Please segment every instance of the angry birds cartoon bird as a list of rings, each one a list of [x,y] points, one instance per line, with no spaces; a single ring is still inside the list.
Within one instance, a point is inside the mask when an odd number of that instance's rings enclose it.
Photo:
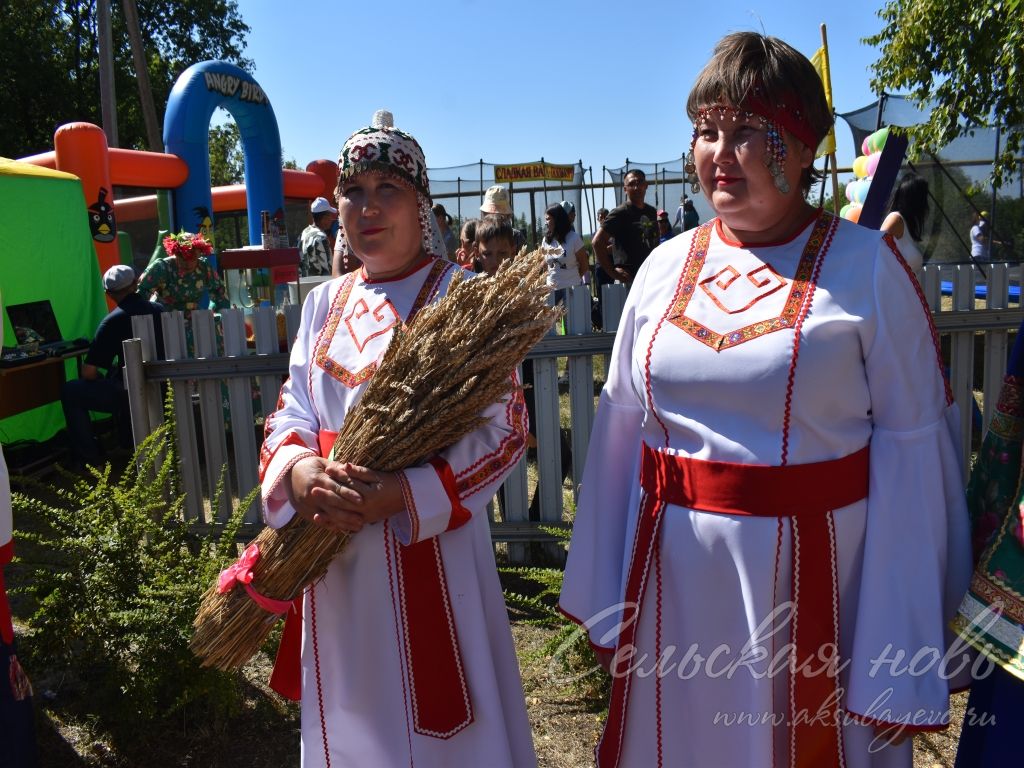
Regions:
[[[202,234],[207,241],[213,244],[213,220],[210,211],[204,206],[197,206],[192,209],[198,219],[197,228],[198,232]]]
[[[113,207],[105,201],[109,191],[105,188],[101,187],[98,194],[98,200],[88,208],[89,223],[92,236],[95,241],[105,243],[114,241],[116,237],[116,230],[115,213]]]

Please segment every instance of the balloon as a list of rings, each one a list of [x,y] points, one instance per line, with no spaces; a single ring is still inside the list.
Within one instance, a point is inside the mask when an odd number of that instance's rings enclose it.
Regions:
[[[861,147],[861,152],[864,156],[870,154],[871,150],[869,146],[868,141],[869,136],[866,136],[862,142]]]
[[[853,163],[853,171],[857,178],[864,178],[872,174],[868,170],[870,156],[866,155],[861,155],[856,158]]]
[[[888,137],[890,128],[886,126],[868,136],[866,141],[871,152],[880,152],[884,146]]]
[[[852,221],[856,223],[859,219],[860,212],[862,205],[855,203],[851,203],[842,207],[840,211],[840,216],[845,219]]]
[[[867,157],[866,169],[867,171],[866,176],[870,177],[874,177],[881,155],[879,151]]]
[[[871,178],[864,178],[855,180],[849,183],[846,189],[846,197],[852,203],[862,204],[866,199],[871,182]]]

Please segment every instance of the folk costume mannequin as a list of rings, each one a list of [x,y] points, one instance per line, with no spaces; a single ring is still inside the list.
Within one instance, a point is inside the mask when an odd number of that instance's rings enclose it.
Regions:
[[[334,437],[372,377],[394,331],[445,292],[459,267],[445,259],[432,214],[423,152],[414,138],[392,126],[390,113],[378,112],[372,125],[351,135],[339,157],[340,253],[356,255],[363,266],[314,289],[307,298],[277,411],[269,419],[260,465],[266,523],[279,528],[298,513],[312,523],[355,534],[321,580],[306,590],[299,613],[288,616],[272,686],[302,702],[302,765],[309,768],[353,766],[532,766],[536,763],[507,615],[494,564],[485,505],[524,450],[526,426],[520,394],[485,410],[486,424],[423,465],[390,474],[327,459]]]
[[[752,33],[736,33],[721,40],[690,94],[687,111],[696,124],[688,170],[719,216],[657,247],[636,276],[624,310],[595,423],[561,597],[561,609],[587,626],[590,639],[614,675],[609,714],[596,756],[599,768],[664,765],[817,768],[911,767],[911,729],[943,727],[948,720],[948,682],[938,661],[907,674],[892,654],[945,653],[947,623],[953,616],[971,573],[967,521],[958,449],[956,408],[941,375],[934,331],[909,269],[891,239],[807,205],[814,150],[833,120],[810,62],[784,42]]]

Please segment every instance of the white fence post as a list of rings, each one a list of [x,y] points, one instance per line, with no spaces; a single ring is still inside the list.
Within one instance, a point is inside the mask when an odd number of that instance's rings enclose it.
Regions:
[[[983,413],[983,426],[982,435],[986,432],[992,418],[1006,371],[1009,331],[1005,330],[990,330],[984,334],[983,393],[984,408]],[[1009,265],[1005,263],[993,263],[989,271],[987,294],[987,309],[1004,309],[1008,308],[1009,290]]]
[[[225,522],[231,516],[231,478],[227,468],[228,459],[221,382],[216,379],[203,379],[198,381],[198,386],[203,442],[206,462],[207,482],[211,504],[215,496],[218,483],[223,476],[223,488],[218,509],[210,511],[218,522]],[[219,357],[214,314],[209,310],[194,310],[191,316],[196,359],[211,360]]]
[[[204,514],[194,416],[191,393],[191,381],[172,381],[177,439],[186,517],[207,523]],[[161,318],[164,337],[165,358],[169,360],[186,361],[188,357],[183,313],[178,310],[162,314]]]
[[[253,379],[248,377],[232,377],[227,380],[228,394],[232,424],[231,429],[238,497],[242,500],[258,483],[258,459],[253,414]],[[246,334],[243,311],[239,309],[226,309],[221,312],[225,355],[229,358],[241,358],[247,355]],[[244,523],[255,523],[259,521],[260,503],[257,498],[245,513]]]
[[[567,364],[570,403],[573,493],[574,503],[577,499],[594,419],[594,376],[592,355],[570,355]],[[591,313],[591,295],[588,285],[569,288],[569,312],[567,318],[567,335],[589,335],[593,333],[593,325]]]
[[[961,448],[964,467],[970,467],[970,455],[974,398],[973,391],[974,330],[965,330],[951,333],[951,360],[950,383],[954,399],[959,405],[961,425]],[[973,264],[962,264],[955,267],[953,283],[953,311],[958,312],[966,312],[973,311],[975,304],[975,269]]]

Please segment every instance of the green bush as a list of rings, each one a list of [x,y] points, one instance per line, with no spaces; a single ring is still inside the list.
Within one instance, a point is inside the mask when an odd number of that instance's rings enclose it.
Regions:
[[[22,644],[33,668],[67,672],[81,681],[91,697],[100,697],[107,713],[119,721],[142,725],[184,710],[214,722],[236,710],[240,702],[239,674],[201,668],[188,647],[194,617],[202,595],[223,566],[237,557],[235,538],[243,516],[259,489],[242,501],[219,535],[200,536],[194,523],[184,523],[171,420],[145,439],[121,480],[113,480],[109,465],[85,478],[64,473],[69,487],[54,487],[25,481],[32,498],[21,492],[13,496],[16,511],[39,519],[40,531],[18,536],[37,545],[47,563],[37,566],[26,581],[35,606],[29,621],[31,632]]]
[[[558,598],[561,591],[564,573],[560,567],[503,567],[499,569],[506,583],[522,580],[524,589],[529,588],[530,594],[525,594],[508,586],[503,590],[507,606],[525,615],[518,622],[538,626],[555,631],[542,645],[526,658],[538,657],[547,659],[556,682],[567,682],[593,704],[603,707],[610,692],[610,677],[600,666],[590,644],[587,631],[563,615],[557,608]],[[542,530],[556,537],[561,545],[567,549],[571,538],[571,528],[539,526]]]

